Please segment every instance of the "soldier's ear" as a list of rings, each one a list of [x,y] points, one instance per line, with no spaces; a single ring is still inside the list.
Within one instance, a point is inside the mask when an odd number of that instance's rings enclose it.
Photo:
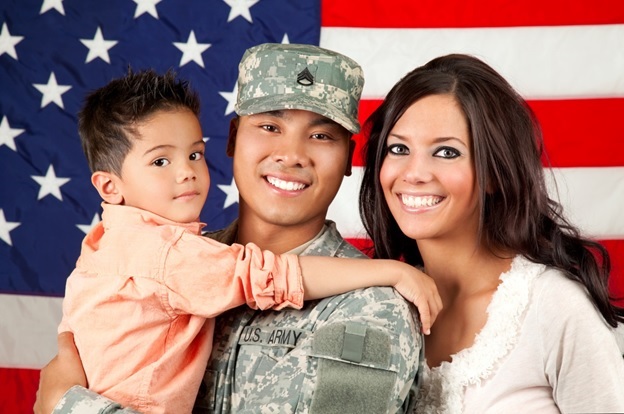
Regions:
[[[352,165],[354,152],[356,147],[356,143],[351,136],[349,139],[349,153],[346,168],[344,175],[344,176],[348,177],[351,176],[352,172]]]
[[[229,157],[233,157],[235,149],[236,140],[236,136],[238,129],[239,121],[239,117],[235,117],[230,121],[228,139],[226,147],[226,153]]]

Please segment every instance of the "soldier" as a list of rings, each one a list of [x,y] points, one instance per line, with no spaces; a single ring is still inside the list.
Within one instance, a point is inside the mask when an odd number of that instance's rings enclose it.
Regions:
[[[239,219],[224,230],[210,235],[222,242],[254,243],[273,252],[344,257],[365,257],[339,235],[333,222],[326,220],[327,210],[345,176],[349,176],[354,145],[351,134],[359,132],[357,109],[364,81],[360,66],[348,57],[315,46],[303,45],[264,44],[249,49],[242,58],[239,68],[237,116],[231,123],[227,152],[233,159],[234,175],[240,195]],[[375,413],[411,411],[422,362],[422,338],[420,324],[412,307],[391,288],[373,287],[306,303],[302,309],[277,312],[260,312],[243,308],[234,309],[218,318],[212,353],[194,411],[198,413],[299,413]],[[60,394],[76,383],[82,385],[71,362],[75,357],[66,338],[61,338],[60,357],[43,370],[35,410],[56,402]],[[106,406],[110,412],[129,412],[79,386],[68,390],[57,407],[93,407],[79,412],[96,412]],[[78,413],[65,408],[54,413]]]

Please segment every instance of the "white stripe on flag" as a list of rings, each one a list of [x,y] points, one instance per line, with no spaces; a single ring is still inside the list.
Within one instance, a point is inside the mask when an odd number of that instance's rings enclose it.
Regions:
[[[18,368],[41,369],[56,353],[57,349],[56,332],[62,316],[62,298],[57,298],[0,294],[0,302],[2,309],[0,320],[0,366],[7,368]]]
[[[322,27],[320,46],[341,52],[359,62],[363,67],[366,80],[363,95],[364,99],[381,99],[401,77],[414,68],[423,64],[435,57],[451,53],[467,53],[480,57],[497,70],[527,99],[544,99],[624,96],[621,68],[624,67],[624,25],[607,25],[536,27],[436,29],[387,29]]]
[[[580,228],[587,235],[602,240],[624,239],[624,216],[622,212],[622,196],[624,192],[624,167],[604,167],[602,168],[560,168],[552,170],[553,174],[546,174],[547,178],[554,176],[557,188],[555,188],[553,180],[549,180],[550,186],[549,191],[552,197],[560,202],[564,207],[564,213],[569,220]]]

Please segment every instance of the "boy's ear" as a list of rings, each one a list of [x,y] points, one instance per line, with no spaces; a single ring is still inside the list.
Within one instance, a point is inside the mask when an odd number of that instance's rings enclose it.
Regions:
[[[228,139],[226,147],[226,153],[229,157],[233,157],[234,153],[236,140],[236,136],[238,128],[239,118],[235,117],[230,121]]]
[[[104,201],[110,204],[123,204],[123,195],[119,186],[119,179],[115,174],[102,171],[97,171],[92,174],[91,181]]]
[[[353,157],[356,146],[356,142],[351,137],[349,140],[349,154],[347,162],[346,169],[344,175],[347,177],[351,176],[352,172],[352,167]]]

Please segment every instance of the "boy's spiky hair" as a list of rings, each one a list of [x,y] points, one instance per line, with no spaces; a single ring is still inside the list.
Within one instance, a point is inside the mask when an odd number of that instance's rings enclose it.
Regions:
[[[157,111],[187,109],[199,116],[200,103],[198,94],[190,86],[188,81],[179,79],[174,71],[170,70],[162,75],[151,69],[134,72],[130,67],[126,76],[111,81],[106,85],[94,91],[87,96],[83,107],[78,116],[78,128],[83,150],[86,155],[90,171],[105,171],[120,175],[123,162],[131,148],[137,124],[146,120]]]

